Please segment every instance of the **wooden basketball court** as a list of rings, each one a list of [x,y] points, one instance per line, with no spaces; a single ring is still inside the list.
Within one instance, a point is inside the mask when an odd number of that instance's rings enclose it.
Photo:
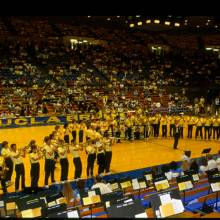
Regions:
[[[212,149],[211,153],[217,153],[220,148],[219,141],[212,140],[208,141],[197,139],[198,140],[193,139],[189,140],[187,138],[181,139],[180,138],[178,150],[173,150],[173,138],[162,138],[160,137],[156,139],[150,138],[147,140],[134,141],[130,142],[125,141],[121,143],[115,144],[113,147],[113,156],[111,165],[111,169],[113,173],[148,167],[153,165],[157,165],[170,162],[173,160],[179,161],[184,150],[192,150],[192,158],[201,156],[201,150],[207,147],[211,147]],[[38,145],[42,145],[44,137],[52,132],[55,126],[42,126],[38,127],[30,127],[7,129],[0,129],[0,142],[7,140],[9,144],[16,143],[18,148],[25,146],[29,143],[31,139],[35,139]],[[26,182],[26,186],[30,186],[30,165],[28,153],[24,159]],[[83,171],[82,178],[86,178],[87,155],[86,155],[85,151],[80,152],[83,165]],[[72,156],[69,153],[68,157],[69,161],[69,174],[68,178],[69,180],[73,179],[74,175],[74,169]],[[44,185],[44,162],[43,158],[40,162],[40,172],[39,187]],[[55,173],[55,178],[58,183],[60,180],[60,168],[59,163],[57,163]],[[8,188],[9,193],[10,192],[14,191],[14,184]],[[97,173],[97,165],[95,161],[94,175],[98,174]],[[12,180],[14,183],[15,179],[15,171],[13,173]],[[184,132],[186,135],[186,128]]]

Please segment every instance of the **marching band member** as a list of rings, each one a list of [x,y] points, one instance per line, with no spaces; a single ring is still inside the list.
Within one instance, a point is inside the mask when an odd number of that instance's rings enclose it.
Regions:
[[[165,116],[164,114],[161,118],[162,132],[162,137],[167,137],[167,122],[168,122],[166,114]]]
[[[20,177],[21,179],[21,183],[22,191],[25,187],[25,172],[24,165],[22,157],[24,158],[25,156],[23,148],[18,150],[16,144],[11,144],[11,148],[12,152],[11,153],[15,166],[16,175],[15,182],[15,191],[16,193],[19,189]]]
[[[60,160],[61,170],[61,176],[60,181],[63,181],[68,180],[68,175],[69,163],[67,158],[67,154],[68,148],[66,143],[62,140],[59,141],[58,152]]]
[[[213,129],[213,139],[217,138],[218,140],[218,130],[219,124],[217,118],[217,117],[216,115],[213,119],[212,123]]]
[[[112,139],[109,138],[109,134],[106,132],[104,135],[103,142],[105,150],[105,173],[110,173],[110,166],[112,158],[112,141],[113,143]]]
[[[88,146],[86,148],[86,152],[88,153],[87,162],[87,176],[88,178],[93,176],[94,162],[95,164],[96,154],[95,149],[94,144],[95,146],[95,142],[93,139],[90,144],[90,139],[88,142]]]
[[[69,145],[70,141],[69,134],[70,132],[69,125],[67,124],[66,123],[63,127],[64,139],[65,143],[68,143]]]
[[[51,177],[51,181],[52,183],[55,182],[54,175],[54,169],[55,165],[54,160],[54,155],[55,157],[54,152],[55,150],[53,145],[51,145],[51,141],[49,137],[47,135],[44,139],[45,158],[45,186],[48,187],[48,181],[49,177]]]
[[[205,126],[205,141],[208,135],[208,140],[210,140],[211,134],[211,119],[210,118],[206,116],[204,124]]]
[[[8,145],[8,142],[7,141],[3,141],[2,143],[2,147],[1,154],[3,156],[5,163],[6,168],[7,168],[5,176],[5,179],[6,183],[12,182],[11,181],[11,179],[13,171],[13,162],[11,158],[11,150]]]
[[[74,179],[78,179],[81,178],[82,170],[82,164],[81,159],[79,154],[79,150],[83,150],[82,149],[77,143],[76,145],[76,141],[72,140],[70,148],[70,152],[72,153],[73,157],[73,162],[75,169]]]
[[[37,190],[38,186],[39,177],[40,173],[40,165],[39,161],[43,156],[43,154],[39,148],[39,151],[36,145],[32,145],[30,151],[29,157],[31,165],[30,175],[31,177],[31,186],[32,190]]]
[[[7,193],[6,180],[5,181],[6,168],[7,170],[5,163],[4,157],[0,156],[0,176],[1,186],[3,193],[3,194]]]
[[[195,122],[195,119],[191,114],[188,118],[187,123],[188,121],[188,135],[187,136],[188,138],[192,138],[193,126]]]
[[[97,158],[98,170],[98,175],[103,174],[105,169],[105,160],[104,147],[101,141],[101,137],[99,140],[98,138],[95,145]]]
[[[197,125],[196,130],[196,138],[195,136],[196,140],[200,132],[200,136],[202,140],[203,138],[203,134],[202,129],[203,123],[203,119],[199,116],[197,120],[196,121],[196,127]]]

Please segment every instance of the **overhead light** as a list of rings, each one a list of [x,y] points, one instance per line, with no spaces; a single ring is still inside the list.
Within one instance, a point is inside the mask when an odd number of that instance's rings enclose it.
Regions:
[[[140,15],[136,15],[137,18],[142,17]]]
[[[179,27],[180,25],[180,23],[174,23],[174,26]]]
[[[199,28],[201,26],[198,25],[195,27]]]
[[[117,16],[117,18],[120,18],[120,16]]]
[[[130,28],[134,27],[134,24],[130,24],[130,26],[129,24]]]
[[[220,50],[218,49],[213,49],[213,51],[218,52]]]
[[[184,25],[188,25],[188,23],[184,23]]]
[[[127,24],[128,22],[126,19],[125,23]]]
[[[207,21],[208,22],[210,22],[209,18]]]
[[[83,40],[84,44],[85,43],[89,42],[87,40]]]
[[[172,17],[172,15],[168,15],[168,17]]]
[[[206,23],[206,25],[209,25],[209,23]]]
[[[112,19],[108,18],[106,19],[109,21]]]
[[[170,25],[170,22],[169,21],[165,21],[165,25]]]
[[[154,20],[154,24],[155,23],[159,24],[160,22],[160,20]]]
[[[212,50],[212,48],[206,48],[206,50]]]
[[[218,28],[218,25],[216,25],[213,27]]]
[[[187,18],[185,21],[186,22],[188,22]]]
[[[151,23],[151,20],[146,20],[147,25],[149,23]]]
[[[88,16],[88,18],[91,18],[91,16]]]
[[[142,22],[138,22],[137,25],[140,26],[142,25]]]

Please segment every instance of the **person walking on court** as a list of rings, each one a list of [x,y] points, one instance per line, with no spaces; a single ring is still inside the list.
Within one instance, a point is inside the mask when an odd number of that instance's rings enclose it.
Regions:
[[[180,135],[180,129],[177,121],[175,121],[174,127],[175,125],[174,130],[174,134],[173,132],[174,136],[174,144],[173,149],[177,149],[179,139]]]

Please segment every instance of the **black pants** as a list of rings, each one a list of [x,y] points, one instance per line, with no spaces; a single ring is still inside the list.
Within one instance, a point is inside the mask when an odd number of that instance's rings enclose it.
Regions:
[[[213,139],[218,138],[218,127],[217,126],[213,126]]]
[[[69,135],[64,135],[64,139],[65,143],[69,143]]]
[[[11,179],[13,171],[13,162],[11,158],[7,158],[6,160],[5,158],[5,164],[8,169],[6,172],[5,181],[11,181]]]
[[[110,172],[110,166],[112,158],[112,151],[106,151],[105,154],[105,171],[106,173]]]
[[[132,139],[131,134],[132,136],[132,131],[131,127],[128,127],[125,132],[125,140],[128,136],[128,140],[131,140]]]
[[[1,184],[3,193],[7,193],[7,190],[6,183],[5,179],[1,179]]]
[[[112,138],[114,136],[114,132],[113,125],[108,126],[110,127],[112,135]]]
[[[20,177],[21,179],[21,186],[23,190],[25,187],[25,175],[24,164],[22,163],[20,164],[16,164],[15,167],[16,174],[15,183],[15,190],[18,190],[19,189]]]
[[[177,149],[179,137],[180,135],[181,134],[177,133],[175,134],[174,135],[174,147],[172,148]]]
[[[76,130],[73,130],[72,133],[73,142],[77,141],[76,140]]]
[[[54,159],[57,160],[59,156],[59,155],[57,151],[55,151],[54,154]]]
[[[180,137],[183,138],[183,127],[180,126]]]
[[[144,138],[148,138],[149,136],[149,129],[148,125],[144,125]]]
[[[98,174],[104,173],[105,167],[105,154],[103,153],[98,153],[97,156],[98,171]]]
[[[140,132],[139,131],[135,131],[134,134],[134,136],[136,140],[140,140]]]
[[[210,140],[211,134],[211,127],[209,126],[205,126],[205,139],[207,139],[207,135],[209,140]]]
[[[68,180],[68,175],[69,163],[67,158],[62,158],[60,159],[61,171],[61,176],[60,181],[63,181]]]
[[[81,178],[82,170],[82,165],[81,158],[79,157],[75,157],[77,158],[73,158],[73,162],[75,167],[75,172],[74,179]]]
[[[87,163],[87,176],[89,176],[89,175],[93,176],[93,172],[95,160],[96,158],[96,154],[95,153],[93,154],[88,154]]]
[[[120,139],[121,132],[120,131],[116,131],[116,135],[117,143],[120,143],[121,142]]]
[[[202,140],[203,138],[202,126],[197,126],[196,129],[196,138],[197,138],[199,134]]]
[[[32,189],[36,189],[38,188],[38,184],[40,171],[40,164],[38,163],[31,163],[31,169],[30,173],[31,179],[31,187]]]
[[[55,161],[50,159],[45,159],[45,185],[48,185],[48,180],[50,176],[51,178],[51,182],[55,182],[54,177],[54,171],[55,165]]]
[[[174,132],[175,126],[174,124],[170,124],[170,130],[169,134],[170,132],[170,137],[173,137],[174,136]]]
[[[188,125],[188,133],[187,137],[190,138],[192,138],[193,126],[194,125]]]
[[[80,130],[79,133],[79,143],[82,143],[83,141],[83,130]]]
[[[167,125],[162,125],[162,137],[167,137]]]

